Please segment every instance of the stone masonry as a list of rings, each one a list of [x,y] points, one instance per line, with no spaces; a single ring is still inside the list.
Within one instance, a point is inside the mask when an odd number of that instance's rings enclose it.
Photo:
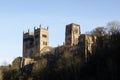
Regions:
[[[29,32],[29,29],[28,32],[24,33],[23,34],[23,57],[27,58],[31,58],[35,56],[37,54],[39,54],[41,49],[49,45],[49,34],[48,27],[46,28],[42,28],[40,24],[40,28],[36,28],[38,29],[34,28],[34,32]]]

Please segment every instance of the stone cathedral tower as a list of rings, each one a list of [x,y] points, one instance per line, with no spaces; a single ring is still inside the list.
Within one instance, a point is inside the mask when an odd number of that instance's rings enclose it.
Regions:
[[[48,27],[46,28],[42,28],[40,24],[40,28],[36,28],[38,29],[34,28],[34,32],[29,32],[29,29],[28,32],[24,33],[23,34],[23,57],[28,58],[30,58],[35,57],[33,56],[41,52],[40,51],[40,50],[45,47],[49,45],[49,34]]]
[[[28,32],[24,33],[23,31],[23,57],[32,57],[33,56],[34,46],[34,33],[33,32],[29,32],[29,29]]]
[[[40,50],[49,45],[49,35],[48,26],[46,30],[46,28],[42,28],[40,24],[40,28],[36,29],[34,29],[34,53],[40,53]]]
[[[65,39],[65,44],[68,45],[72,45],[70,46],[78,44],[78,39],[80,35],[81,31],[80,33],[80,25],[73,23],[66,25]]]

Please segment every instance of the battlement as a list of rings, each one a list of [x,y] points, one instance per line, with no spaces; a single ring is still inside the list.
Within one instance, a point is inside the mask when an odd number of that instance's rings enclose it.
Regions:
[[[39,28],[34,27],[34,31],[45,30],[47,30],[48,32],[49,27],[45,28],[46,27],[41,27],[41,26],[40,24]]]
[[[75,26],[79,26],[81,25],[74,23],[72,23],[65,26],[71,26],[69,27]]]
[[[23,38],[27,38],[31,36],[34,36],[34,33],[32,32],[28,32],[23,34]]]

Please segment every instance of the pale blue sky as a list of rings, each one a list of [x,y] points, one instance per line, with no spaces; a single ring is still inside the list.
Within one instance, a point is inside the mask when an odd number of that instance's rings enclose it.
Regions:
[[[118,20],[119,22],[120,18],[120,0],[0,0],[0,65],[5,63],[6,61],[8,64],[11,63],[14,59],[15,58],[19,56],[22,56],[22,34],[23,30],[26,31],[29,29],[32,31],[33,31],[34,26],[39,27],[40,23],[41,24],[46,27],[49,26],[50,36],[50,40],[49,38],[50,44],[50,46],[53,46],[62,45],[64,41],[65,37],[65,25],[72,23],[75,23],[80,24],[81,28],[81,32],[84,33],[93,29],[98,26],[105,26],[109,21]]]

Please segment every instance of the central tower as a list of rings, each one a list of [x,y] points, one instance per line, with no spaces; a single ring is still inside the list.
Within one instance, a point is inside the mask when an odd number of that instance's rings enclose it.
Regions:
[[[81,31],[80,33],[80,25],[73,23],[66,25],[65,39],[65,44],[68,45],[72,45],[70,46],[78,44],[78,39],[80,35]]]

